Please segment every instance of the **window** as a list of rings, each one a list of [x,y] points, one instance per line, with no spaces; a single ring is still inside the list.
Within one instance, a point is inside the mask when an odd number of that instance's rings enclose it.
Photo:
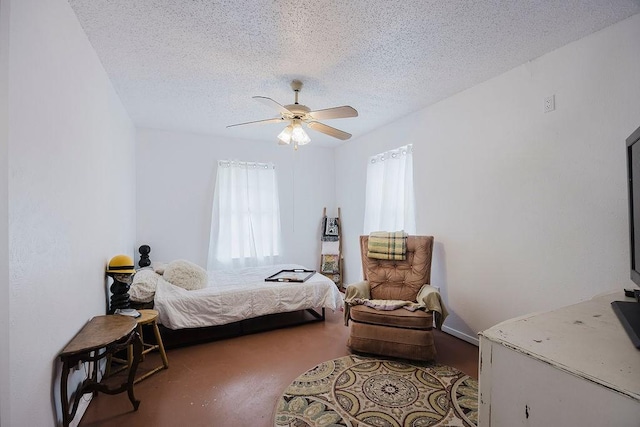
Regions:
[[[364,235],[374,231],[396,231],[403,230],[410,234],[415,233],[415,202],[413,182],[412,151],[412,144],[372,156],[369,160],[367,170]]]
[[[274,264],[280,254],[281,237],[279,204],[276,172],[273,164],[231,161],[219,161],[218,165],[212,212],[208,262],[207,268],[211,270],[216,269]]]

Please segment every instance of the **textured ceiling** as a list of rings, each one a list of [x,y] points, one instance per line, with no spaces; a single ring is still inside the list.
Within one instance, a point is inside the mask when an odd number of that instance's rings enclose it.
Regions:
[[[221,0],[68,0],[111,79],[126,109],[137,126],[262,140],[273,143],[283,124],[254,125],[227,129],[225,125],[276,117],[278,112],[250,98],[256,95],[269,97],[284,105],[294,102],[289,82],[296,77],[304,82],[299,101],[314,110],[349,104],[358,110],[360,117],[330,120],[325,123],[359,136],[564,45],[640,12],[640,0],[496,0],[474,1],[438,0]],[[335,146],[344,142],[309,130],[313,144]]]

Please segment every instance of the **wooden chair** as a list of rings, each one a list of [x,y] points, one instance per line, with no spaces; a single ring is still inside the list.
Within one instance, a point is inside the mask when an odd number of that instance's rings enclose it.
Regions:
[[[135,318],[137,324],[136,328],[142,343],[141,361],[144,361],[144,356],[150,352],[155,350],[159,351],[162,363],[143,373],[139,376],[135,378],[134,383],[137,383],[147,378],[157,372],[164,369],[168,369],[169,366],[167,357],[157,323],[158,313],[156,310],[148,309],[137,310],[140,312],[140,317]],[[105,376],[108,377],[130,367],[133,360],[133,347],[129,346],[126,360],[109,356]],[[156,343],[152,344],[144,341],[143,328],[144,325],[151,325],[155,337]],[[116,369],[112,369],[111,363],[116,362],[125,365]]]

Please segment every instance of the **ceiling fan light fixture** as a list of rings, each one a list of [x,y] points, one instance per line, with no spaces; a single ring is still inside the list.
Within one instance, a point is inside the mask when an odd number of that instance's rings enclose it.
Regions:
[[[308,144],[311,140],[310,138],[299,123],[293,124],[293,129],[291,133],[291,140],[297,145],[304,145]]]
[[[292,139],[293,125],[289,125],[277,136],[280,145],[289,145]]]

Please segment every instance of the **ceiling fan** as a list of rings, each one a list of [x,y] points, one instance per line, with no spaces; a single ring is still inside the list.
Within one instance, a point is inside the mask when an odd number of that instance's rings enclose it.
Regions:
[[[348,140],[352,135],[343,131],[319,122],[318,120],[323,120],[354,117],[358,117],[358,112],[350,106],[343,106],[313,111],[308,107],[298,103],[298,95],[303,85],[301,81],[297,80],[293,80],[290,85],[295,94],[295,103],[284,106],[270,98],[261,96],[255,96],[252,98],[278,111],[281,116],[273,118],[230,125],[226,128],[245,125],[290,122],[278,136],[278,143],[281,145],[288,145],[292,143],[297,151],[298,146],[307,144],[311,141],[309,137],[302,127],[303,123],[311,129],[341,140]]]

